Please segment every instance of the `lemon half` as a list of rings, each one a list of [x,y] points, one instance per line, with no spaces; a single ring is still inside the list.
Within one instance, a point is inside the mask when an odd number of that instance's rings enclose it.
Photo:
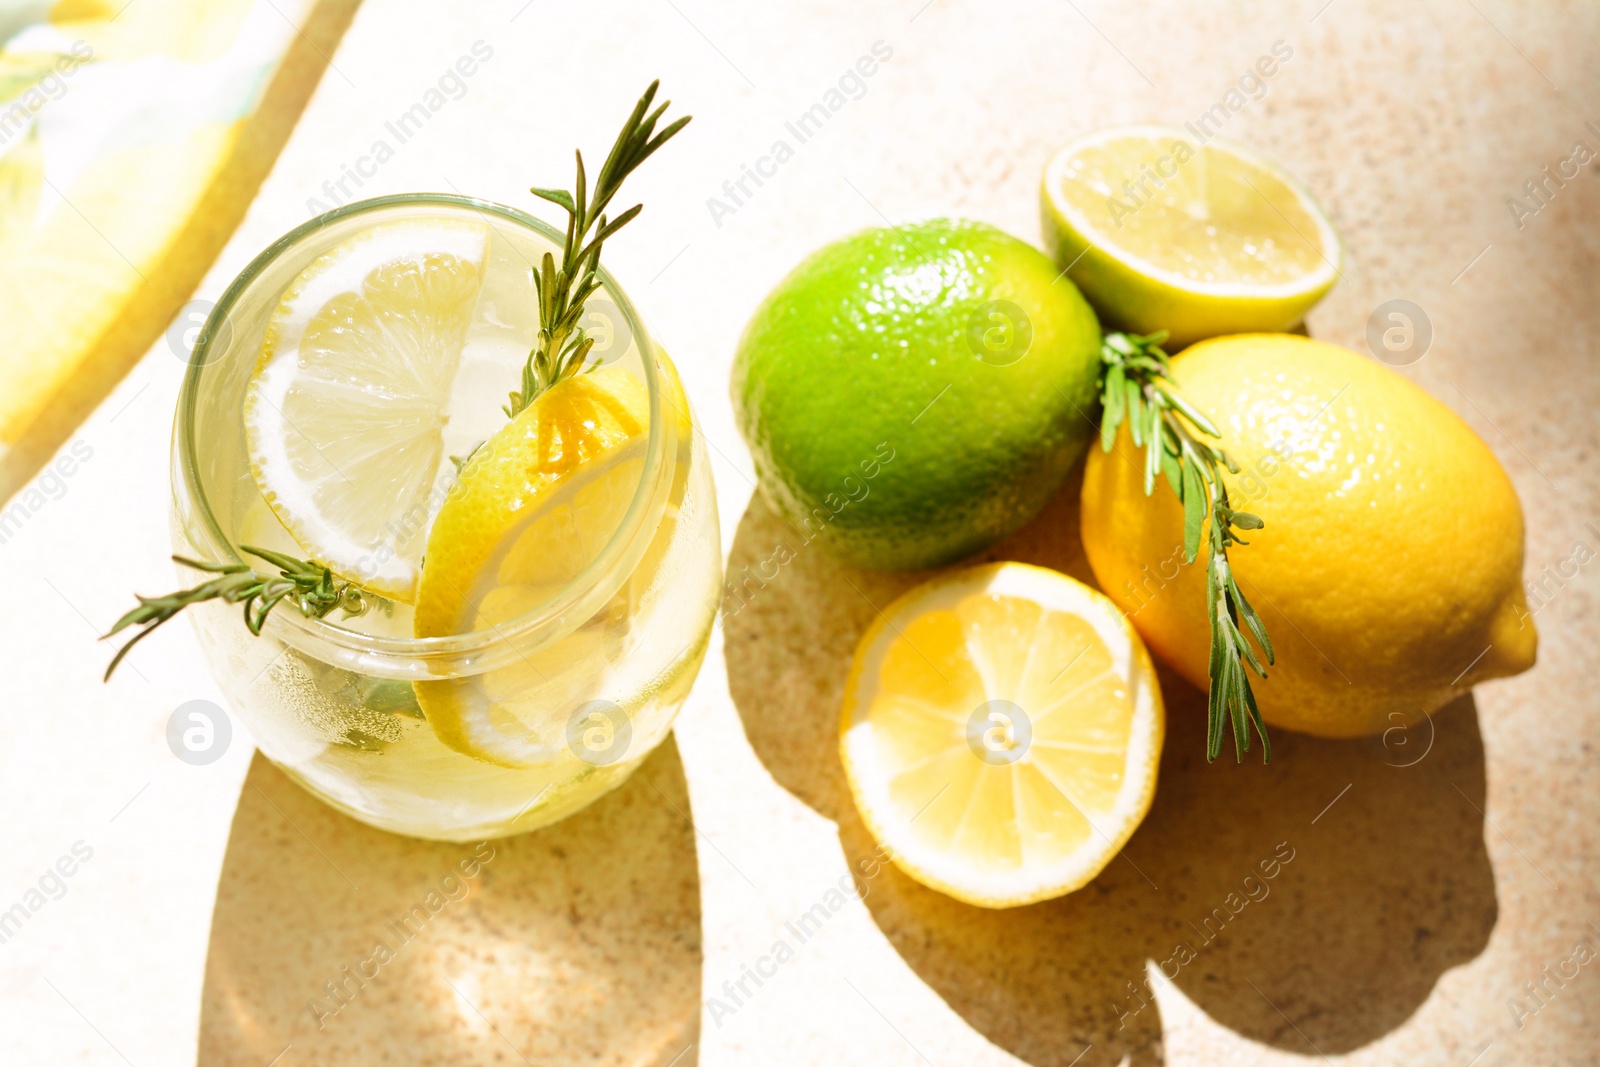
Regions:
[[[412,601],[442,453],[446,410],[482,284],[489,232],[481,223],[431,219],[377,224],[318,257],[285,291],[271,317],[243,408],[250,468],[262,494],[286,529],[312,558],[363,587],[401,601]]]
[[[886,609],[861,640],[845,687],[840,748],[850,787],[865,824],[898,866],[915,880],[967,903],[998,909],[1060,896],[1091,881],[1122,848],[1152,804],[1164,731],[1163,705],[1150,659],[1136,633],[1105,596],[1058,572],[1019,563],[1000,563],[959,571],[914,588]]]
[[[1045,236],[1057,261],[1110,325],[1142,334],[1167,329],[1173,349],[1206,337],[1232,333],[1281,331],[1296,325],[1335,282],[1341,255],[1335,228],[1307,191],[1277,164],[1239,145],[1212,138],[1201,142],[1190,130],[1158,126],[1127,126],[1101,130],[1076,139],[1058,151],[1045,168],[1042,193]]]

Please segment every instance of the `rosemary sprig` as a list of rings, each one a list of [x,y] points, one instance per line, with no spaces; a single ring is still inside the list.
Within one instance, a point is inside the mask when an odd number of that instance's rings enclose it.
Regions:
[[[1224,450],[1201,437],[1220,440],[1221,434],[1210,420],[1176,393],[1169,360],[1161,347],[1165,331],[1144,336],[1110,333],[1102,343],[1102,448],[1109,453],[1121,424],[1127,422],[1134,445],[1144,447],[1144,489],[1149,496],[1159,470],[1184,506],[1184,549],[1188,564],[1196,559],[1206,518],[1210,514],[1210,554],[1207,569],[1207,609],[1210,622],[1210,641],[1207,758],[1214,761],[1221,752],[1224,720],[1230,722],[1238,761],[1250,749],[1252,725],[1263,745],[1263,762],[1270,761],[1270,743],[1245,667],[1266,678],[1265,666],[1274,664],[1274,652],[1261,618],[1241,593],[1229,564],[1228,549],[1232,544],[1247,544],[1235,530],[1257,530],[1265,525],[1258,516],[1231,508],[1221,469],[1236,474],[1240,469]],[[1260,648],[1260,657],[1238,626],[1241,618]]]
[[[369,608],[368,595],[350,581],[335,579],[328,568],[263,548],[241,545],[240,549],[279,568],[276,574],[258,570],[245,563],[209,563],[174,555],[175,562],[218,576],[201,584],[166,596],[151,598],[137,596],[141,604],[121,617],[104,637],[108,638],[135,624],[143,628],[122,646],[105,671],[106,680],[134,645],[190,605],[214,599],[243,604],[244,621],[252,635],[258,636],[268,614],[280,602],[288,598],[306,617],[322,618],[341,607],[349,618],[363,613]]]
[[[600,285],[597,271],[603,242],[638,215],[643,205],[635,205],[613,219],[607,219],[606,209],[628,175],[691,120],[684,115],[657,133],[654,127],[671,101],[649,110],[660,82],[654,80],[642,96],[620,132],[590,192],[581,151],[576,153],[575,192],[535,187],[531,193],[562,208],[568,215],[561,265],[557,267],[552,253],[546,252],[539,267],[532,272],[537,297],[540,326],[537,341],[523,369],[520,389],[510,393],[505,413],[513,418],[541,393],[560,380],[587,369],[586,361],[594,342],[579,325],[585,301]]]

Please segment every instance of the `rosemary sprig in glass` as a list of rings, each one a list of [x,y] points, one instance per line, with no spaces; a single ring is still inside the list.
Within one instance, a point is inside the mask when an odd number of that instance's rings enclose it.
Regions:
[[[242,544],[237,547],[279,568],[276,575],[244,563],[209,563],[174,554],[173,560],[217,577],[163,597],[139,597],[139,606],[120,618],[106,633],[107,638],[133,625],[141,627],[116,653],[106,670],[106,678],[137,644],[182,610],[203,600],[224,600],[245,605],[245,625],[255,637],[261,637],[261,626],[281,599],[290,601],[306,618],[321,619],[341,607],[347,619],[364,613],[376,597],[317,563]]]
[[[277,573],[257,569],[246,563],[209,563],[174,555],[175,562],[217,576],[199,585],[160,597],[136,596],[141,604],[123,615],[103,637],[110,637],[133,625],[142,628],[120,648],[104,674],[106,680],[134,645],[190,605],[214,599],[243,604],[244,622],[252,635],[258,636],[269,613],[280,602],[287,599],[307,617],[323,618],[336,609],[344,609],[347,618],[365,613],[373,596],[347,580],[335,578],[328,568],[263,548],[241,545],[240,550],[278,567]]]
[[[1151,495],[1159,471],[1183,505],[1185,561],[1195,562],[1208,515],[1210,551],[1207,569],[1207,610],[1210,622],[1210,641],[1207,758],[1214,761],[1222,750],[1224,721],[1230,722],[1238,760],[1250,749],[1252,726],[1262,741],[1264,762],[1270,761],[1270,742],[1254,696],[1246,667],[1265,679],[1265,665],[1274,664],[1274,652],[1261,618],[1241,593],[1228,560],[1229,546],[1247,544],[1235,531],[1262,529],[1260,517],[1231,507],[1221,470],[1236,474],[1240,469],[1222,448],[1202,438],[1220,440],[1221,434],[1210,420],[1177,394],[1169,359],[1161,347],[1165,331],[1143,336],[1114,333],[1105,336],[1101,349],[1102,448],[1109,453],[1121,425],[1126,421],[1135,447],[1144,447],[1144,490]],[[1260,657],[1240,628],[1241,619],[1259,647]]]
[[[548,251],[533,273],[541,329],[524,367],[520,389],[511,393],[505,413],[514,418],[545,390],[562,379],[591,368],[586,362],[594,341],[579,325],[586,299],[599,287],[598,268],[603,242],[638,215],[643,205],[634,205],[612,220],[604,213],[628,175],[691,120],[689,116],[680,117],[656,134],[655,127],[671,101],[650,109],[660,81],[652,82],[623,126],[590,191],[581,151],[576,153],[575,192],[535,187],[530,190],[534,195],[562,207],[568,217],[560,267]]]

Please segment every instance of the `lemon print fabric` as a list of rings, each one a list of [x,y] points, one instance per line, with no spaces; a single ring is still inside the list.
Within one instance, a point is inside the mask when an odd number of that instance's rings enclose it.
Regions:
[[[309,16],[312,0],[139,0],[132,4],[72,0],[54,5],[6,5],[0,12],[0,316],[6,327],[6,345],[0,347],[0,501],[31,473],[26,456],[54,448],[157,337],[198,281],[246,203],[250,189],[231,165],[248,122],[257,115],[269,82]]]

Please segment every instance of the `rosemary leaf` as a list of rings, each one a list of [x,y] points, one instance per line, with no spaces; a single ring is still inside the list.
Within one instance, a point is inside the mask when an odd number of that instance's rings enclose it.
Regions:
[[[568,216],[559,270],[552,254],[546,253],[533,275],[541,330],[521,372],[519,387],[510,393],[503,411],[513,419],[541,393],[566,377],[592,369],[588,358],[594,342],[579,325],[586,300],[599,286],[598,273],[603,243],[639,215],[643,205],[635,205],[610,218],[605,211],[628,176],[690,121],[685,115],[657,132],[655,126],[669,105],[666,101],[650,111],[659,84],[657,80],[641,96],[610,150],[591,188],[581,152],[576,152],[576,180],[573,192],[534,186],[530,193],[563,209]]]
[[[1262,529],[1260,517],[1231,509],[1221,472],[1238,473],[1239,468],[1223,449],[1202,438],[1221,441],[1217,425],[1179,395],[1163,348],[1164,332],[1143,336],[1113,333],[1102,339],[1102,449],[1109,452],[1124,421],[1135,445],[1145,447],[1143,471],[1146,496],[1153,492],[1156,473],[1160,472],[1184,508],[1184,548],[1186,564],[1196,562],[1202,543],[1209,541],[1206,586],[1210,638],[1207,749],[1208,761],[1220,756],[1225,728],[1231,728],[1237,760],[1250,750],[1252,732],[1261,739],[1264,762],[1270,760],[1270,742],[1250,682],[1250,672],[1266,678],[1266,667],[1274,664],[1274,652],[1262,619],[1239,590],[1228,560],[1229,547],[1246,544],[1235,531]],[[1249,637],[1239,626],[1241,618]]]
[[[1195,463],[1183,464],[1181,475],[1183,490],[1180,496],[1184,507],[1184,550],[1186,563],[1193,563],[1197,557],[1208,501],[1203,480]]]
[[[339,608],[349,617],[363,614],[376,598],[345,579],[335,579],[327,567],[262,548],[240,545],[241,551],[272,564],[278,572],[258,570],[243,562],[218,565],[174,555],[174,561],[196,570],[219,575],[198,585],[160,597],[137,596],[140,605],[123,615],[104,636],[108,638],[134,625],[141,629],[116,652],[103,677],[107,680],[129,651],[139,642],[190,605],[211,600],[242,604],[245,623],[251,634],[258,636],[268,615],[277,604],[287,599],[307,617],[322,618]]]

